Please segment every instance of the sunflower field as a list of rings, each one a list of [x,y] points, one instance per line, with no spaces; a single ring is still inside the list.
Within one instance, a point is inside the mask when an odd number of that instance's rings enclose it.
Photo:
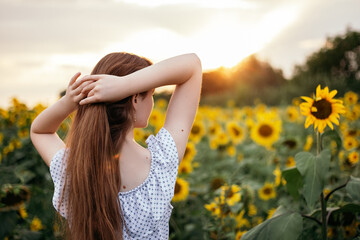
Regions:
[[[175,195],[172,201],[174,208],[170,223],[170,239],[360,239],[360,168],[359,164],[360,140],[360,106],[357,93],[348,92],[340,99],[335,99],[336,92],[319,86],[316,90],[316,94],[294,99],[291,106],[267,106],[259,101],[253,106],[237,107],[235,102],[229,101],[226,107],[200,106],[191,132],[184,157],[179,167],[179,173],[175,188]],[[46,107],[40,104],[31,109],[14,98],[9,109],[0,109],[0,239],[57,239],[59,235],[59,228],[54,220],[56,215],[52,203],[53,185],[48,168],[33,147],[29,137],[29,130],[32,120]],[[164,124],[167,101],[160,98],[156,100],[154,109],[149,120],[149,126],[145,129],[135,129],[134,136],[140,144],[145,145],[145,141],[150,134],[155,134]],[[59,137],[65,137],[71,122],[70,118],[63,122],[58,131]]]

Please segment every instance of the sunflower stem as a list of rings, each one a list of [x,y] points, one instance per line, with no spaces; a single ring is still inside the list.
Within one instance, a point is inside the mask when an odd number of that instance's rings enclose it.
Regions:
[[[320,196],[321,210],[322,214],[322,238],[323,240],[327,240],[327,231],[326,208],[326,204],[323,192],[322,192]],[[321,150],[322,146],[321,138],[321,134],[318,130],[316,131],[317,135],[317,156],[319,156],[322,149]]]

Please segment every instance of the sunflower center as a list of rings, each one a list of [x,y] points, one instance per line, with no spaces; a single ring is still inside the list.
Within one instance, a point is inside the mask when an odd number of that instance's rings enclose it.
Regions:
[[[232,190],[230,188],[230,191],[228,191],[227,198],[231,198],[234,194]]]
[[[267,195],[270,195],[272,193],[272,189],[267,187],[265,189],[264,187],[263,193]]]
[[[177,183],[176,182],[175,187],[174,193],[176,194],[180,192],[181,190],[181,185]]]
[[[216,178],[212,180],[211,183],[211,188],[214,190],[218,189],[220,187],[224,184],[224,180],[223,180],[219,178]]]
[[[312,112],[310,113],[318,119],[327,119],[330,115],[332,112],[332,107],[330,101],[329,103],[326,99],[322,99],[318,101],[315,101],[313,104],[313,105],[317,110],[316,112]]]
[[[191,130],[192,134],[196,135],[197,134],[200,132],[200,127],[196,125],[194,125]]]
[[[232,128],[232,130],[235,136],[239,136],[241,133],[238,129],[234,128]]]
[[[274,132],[273,131],[272,127],[266,124],[262,125],[259,129],[259,134],[264,137],[265,137],[272,136],[270,135]]]
[[[285,142],[284,140],[284,145],[285,145],[292,149],[296,147],[297,143],[296,145],[296,141],[292,140],[286,140]]]

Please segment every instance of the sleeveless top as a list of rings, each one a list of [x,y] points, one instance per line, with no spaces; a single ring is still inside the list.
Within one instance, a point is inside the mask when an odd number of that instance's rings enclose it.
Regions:
[[[151,155],[151,165],[148,177],[138,186],[126,192],[119,192],[118,195],[125,221],[126,226],[123,230],[123,235],[124,239],[169,239],[169,221],[173,207],[171,201],[174,195],[174,191],[178,170],[179,162],[177,150],[174,140],[169,132],[165,128],[161,128],[156,136],[151,135],[147,138],[146,142]],[[50,164],[50,173],[54,183],[54,193],[52,201],[54,208],[66,219],[68,210],[66,205],[67,199],[67,189],[64,193],[64,200],[59,207],[59,202],[64,186],[65,181],[66,161],[68,150],[61,149],[53,157]]]

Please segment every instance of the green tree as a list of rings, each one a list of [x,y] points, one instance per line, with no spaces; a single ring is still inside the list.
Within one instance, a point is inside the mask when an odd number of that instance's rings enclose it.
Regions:
[[[331,88],[336,88],[341,95],[350,90],[357,92],[360,92],[360,32],[354,31],[348,28],[344,34],[337,35],[333,37],[328,37],[323,47],[307,58],[305,64],[296,66],[294,76],[291,80],[292,89],[296,90],[298,95],[300,89],[306,92],[310,89],[314,88],[319,84],[326,85]]]

